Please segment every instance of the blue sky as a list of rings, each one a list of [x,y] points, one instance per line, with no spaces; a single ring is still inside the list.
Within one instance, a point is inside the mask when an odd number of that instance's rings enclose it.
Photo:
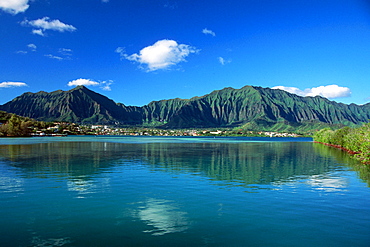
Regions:
[[[370,2],[363,0],[312,0],[308,1],[292,0],[205,0],[199,1],[183,0],[0,0],[0,105],[26,92],[69,90],[78,85],[83,85],[116,101],[128,105],[142,106],[154,100],[200,96],[227,87],[239,88],[249,85],[283,89],[304,96],[321,95],[337,102],[363,104],[370,102]]]

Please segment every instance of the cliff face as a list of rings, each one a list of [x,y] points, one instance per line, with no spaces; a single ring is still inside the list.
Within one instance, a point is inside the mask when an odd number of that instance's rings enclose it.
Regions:
[[[174,128],[212,127],[233,127],[240,126],[251,129],[258,128],[285,128],[281,126],[297,127],[309,124],[331,124],[354,125],[368,122],[370,118],[370,104],[359,106],[354,104],[348,105],[334,102],[321,97],[302,97],[280,90],[250,86],[246,86],[240,89],[227,88],[215,91],[207,95],[186,100],[182,99],[172,99],[152,102],[142,107],[128,106],[118,103],[90,90],[83,86],[79,86],[69,91],[26,93],[1,106],[0,110],[44,121],[67,121],[81,123],[135,125],[141,125]]]
[[[123,106],[118,104],[104,96],[96,93],[84,87],[80,86],[68,91],[63,91],[59,90],[51,93],[42,92],[34,93],[26,93],[1,106],[0,109],[9,112],[43,121],[59,121],[82,122],[110,123],[122,118],[126,118],[128,121],[132,120],[131,115],[134,119],[134,114],[130,114],[130,111]]]
[[[333,102],[321,97],[302,97],[280,90],[276,90],[265,88],[247,86],[240,89],[224,88],[226,89],[215,91],[210,94],[189,102],[182,107],[167,124],[168,127],[211,127],[228,126],[233,127],[251,123],[273,125],[280,123],[294,125],[307,123],[320,122],[328,124],[339,124],[350,125],[368,122],[370,115],[370,105],[359,106],[353,104],[349,105]]]

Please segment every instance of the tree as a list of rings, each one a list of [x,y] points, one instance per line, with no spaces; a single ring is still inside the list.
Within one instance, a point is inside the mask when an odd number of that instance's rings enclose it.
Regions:
[[[30,126],[30,121],[27,119],[22,119],[21,117],[14,115],[12,115],[8,121],[7,123],[1,125],[0,128],[0,136],[28,136],[30,131],[28,127]]]
[[[370,163],[370,123],[369,123],[357,128],[344,127],[344,128],[333,131],[327,128],[326,129],[322,129],[318,131],[314,134],[314,141],[320,142],[328,144],[337,145],[354,153],[355,158],[365,163]]]

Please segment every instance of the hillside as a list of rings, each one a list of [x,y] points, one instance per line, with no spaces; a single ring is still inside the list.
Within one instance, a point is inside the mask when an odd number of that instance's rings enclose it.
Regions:
[[[137,120],[139,124],[141,120],[141,116],[140,114],[136,120],[135,117],[134,110],[125,107],[124,105],[118,104],[104,96],[94,92],[82,86],[80,86],[68,91],[64,91],[60,90],[49,93],[43,91],[36,93],[25,93],[0,107],[4,111],[22,116],[26,116],[41,121],[61,121],[78,122],[101,123],[113,123],[119,119],[125,118],[128,124],[135,124]]]
[[[25,93],[9,102],[0,106],[0,110],[44,121],[69,121],[78,123],[111,124],[134,126],[147,126],[171,128],[198,128],[221,127],[239,127],[254,130],[274,130],[287,131],[299,129],[309,129],[332,125],[344,126],[342,125],[352,126],[366,123],[370,118],[370,104],[360,106],[353,104],[348,105],[332,101],[318,96],[314,97],[303,97],[280,90],[250,86],[246,86],[240,89],[226,88],[214,91],[207,95],[190,99],[174,99],[158,101],[154,101],[142,107],[130,106],[115,102],[104,96],[90,90],[83,86],[79,86],[71,90],[50,92]]]

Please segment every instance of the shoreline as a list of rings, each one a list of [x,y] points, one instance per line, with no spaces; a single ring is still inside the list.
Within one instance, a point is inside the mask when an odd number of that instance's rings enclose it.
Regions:
[[[361,152],[358,152],[350,150],[341,146],[342,145],[337,145],[331,144],[315,141],[313,141],[313,143],[317,143],[322,144],[327,146],[336,148],[346,152],[349,154],[355,159],[365,165],[370,165],[370,162],[366,161],[365,161],[362,159],[355,156],[357,154],[361,154]]]
[[[360,154],[360,152],[356,152],[345,148],[340,145],[337,145],[325,143],[316,141],[312,141],[315,143],[318,143],[328,146],[343,150],[344,151],[352,155],[359,154]]]

